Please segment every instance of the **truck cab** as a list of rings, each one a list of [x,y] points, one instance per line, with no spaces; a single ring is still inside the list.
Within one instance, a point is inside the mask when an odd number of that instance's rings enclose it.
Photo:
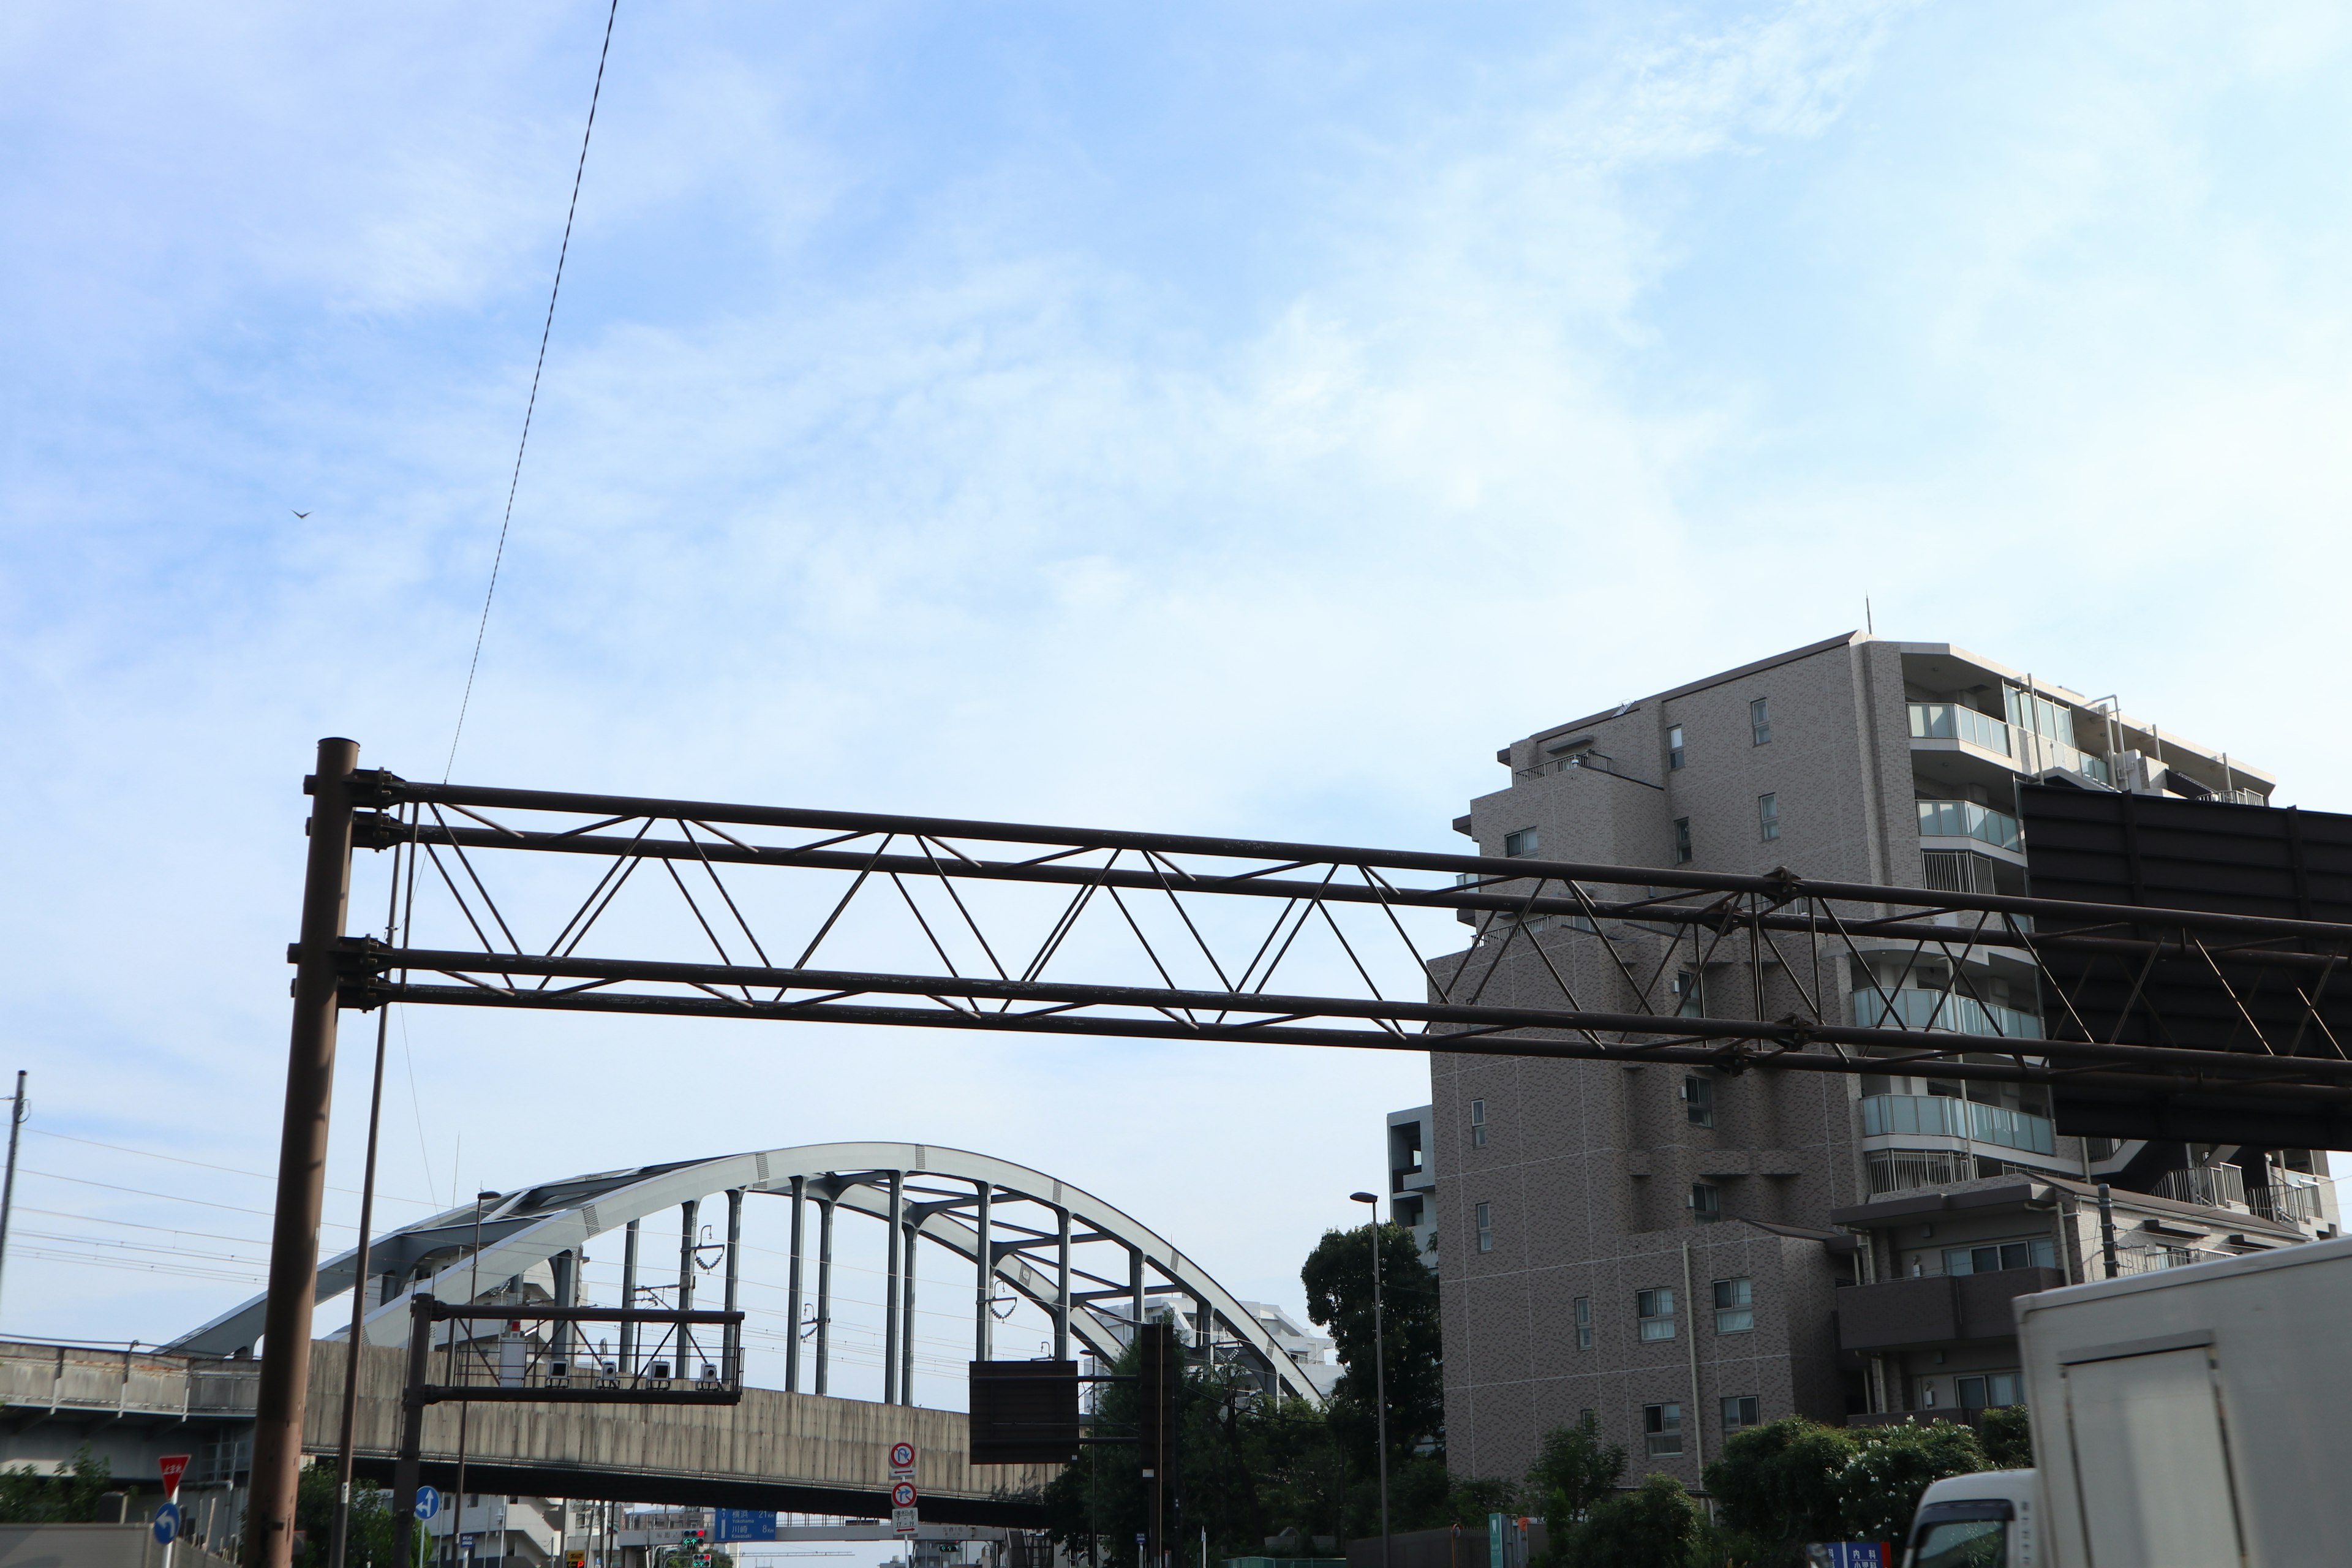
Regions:
[[[2039,1545],[2040,1526],[2037,1474],[2032,1469],[1977,1472],[1934,1481],[1924,1493],[1902,1558],[1904,1568],[2046,1568]]]

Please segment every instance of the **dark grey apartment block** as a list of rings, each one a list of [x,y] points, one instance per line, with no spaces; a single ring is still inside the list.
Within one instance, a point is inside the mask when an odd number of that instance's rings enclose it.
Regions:
[[[1895,1074],[1853,1079],[1437,1054],[1429,1108],[1391,1117],[1392,1188],[1433,1237],[1442,1276],[1449,1458],[1465,1475],[1519,1476],[1545,1430],[1591,1411],[1641,1473],[1659,1469],[1692,1484],[1731,1431],[1795,1412],[1834,1423],[1978,1409],[2013,1399],[2014,1342],[1991,1331],[2017,1290],[2085,1275],[2080,1205],[2097,1182],[2152,1196],[2127,1213],[2133,1268],[2327,1234],[2336,1223],[2324,1154],[2087,1140],[2055,1135],[2037,1090]],[[1847,636],[1827,639],[1540,731],[1497,752],[1509,779],[1454,825],[1490,856],[1754,873],[1786,866],[1810,877],[1954,889],[2025,890],[2014,787],[2032,779],[2263,805],[2274,781],[2224,752],[2159,731],[2119,709],[1958,648]],[[1622,969],[1575,920],[1489,917],[1468,949],[1433,966],[1444,980],[1475,973],[1487,1001],[1556,1000],[1563,979],[1593,1009],[1705,1012],[1709,991],[1731,986],[1744,1012],[1759,985],[1770,1009],[1998,1037],[2041,1033],[2036,972],[2005,954],[1970,958],[1963,973],[1906,945],[1865,941],[1811,973],[1715,962],[1689,938],[1612,928],[1618,950],[1646,954]],[[1913,1213],[1990,1191],[1938,1219]]]

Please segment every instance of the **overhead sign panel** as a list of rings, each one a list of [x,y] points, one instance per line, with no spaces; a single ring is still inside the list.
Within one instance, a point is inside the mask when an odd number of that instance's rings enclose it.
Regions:
[[[1077,1366],[1074,1361],[970,1362],[969,1423],[971,1464],[1069,1463],[1077,1456],[1080,1434]]]
[[[2032,931],[2092,939],[2042,946],[2044,1033],[2053,1040],[2084,1040],[2272,1057],[2339,1057],[2352,1042],[2352,977],[2343,973],[2352,946],[2342,934],[2285,927],[2207,930],[2090,917],[2038,916]],[[2352,925],[2352,816],[2031,784],[2018,791],[2032,891],[2036,899],[2204,911],[2257,921]],[[2293,1147],[2338,1148],[2352,1137],[2352,1110],[2317,1093],[2303,1107],[2233,1091],[2229,1085],[2086,1089],[2056,1085],[2053,1110],[2060,1132]]]

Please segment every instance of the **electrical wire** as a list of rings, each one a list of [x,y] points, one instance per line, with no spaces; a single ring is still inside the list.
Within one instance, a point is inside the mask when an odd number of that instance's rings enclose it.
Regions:
[[[570,204],[518,449],[491,571],[450,750],[445,767],[445,784],[450,776],[467,711],[500,567],[544,363],[584,171],[585,163],[617,9],[617,0],[612,0]]]
[[[65,1141],[119,1152],[274,1183],[276,1177],[267,1173],[212,1163],[46,1130],[27,1127],[26,1131],[37,1136]],[[431,1201],[380,1194],[379,1198],[436,1209],[442,1205]],[[328,1185],[325,1190],[351,1195],[359,1195],[358,1190]]]

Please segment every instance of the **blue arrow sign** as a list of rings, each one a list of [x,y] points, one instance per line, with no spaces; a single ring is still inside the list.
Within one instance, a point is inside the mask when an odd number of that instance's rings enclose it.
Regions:
[[[441,1499],[437,1489],[428,1485],[420,1485],[416,1490],[414,1510],[416,1518],[422,1521],[428,1521],[436,1516],[439,1510]]]
[[[152,1523],[152,1533],[158,1543],[167,1545],[172,1543],[179,1532],[182,1516],[180,1509],[176,1503],[166,1501],[156,1511]]]

